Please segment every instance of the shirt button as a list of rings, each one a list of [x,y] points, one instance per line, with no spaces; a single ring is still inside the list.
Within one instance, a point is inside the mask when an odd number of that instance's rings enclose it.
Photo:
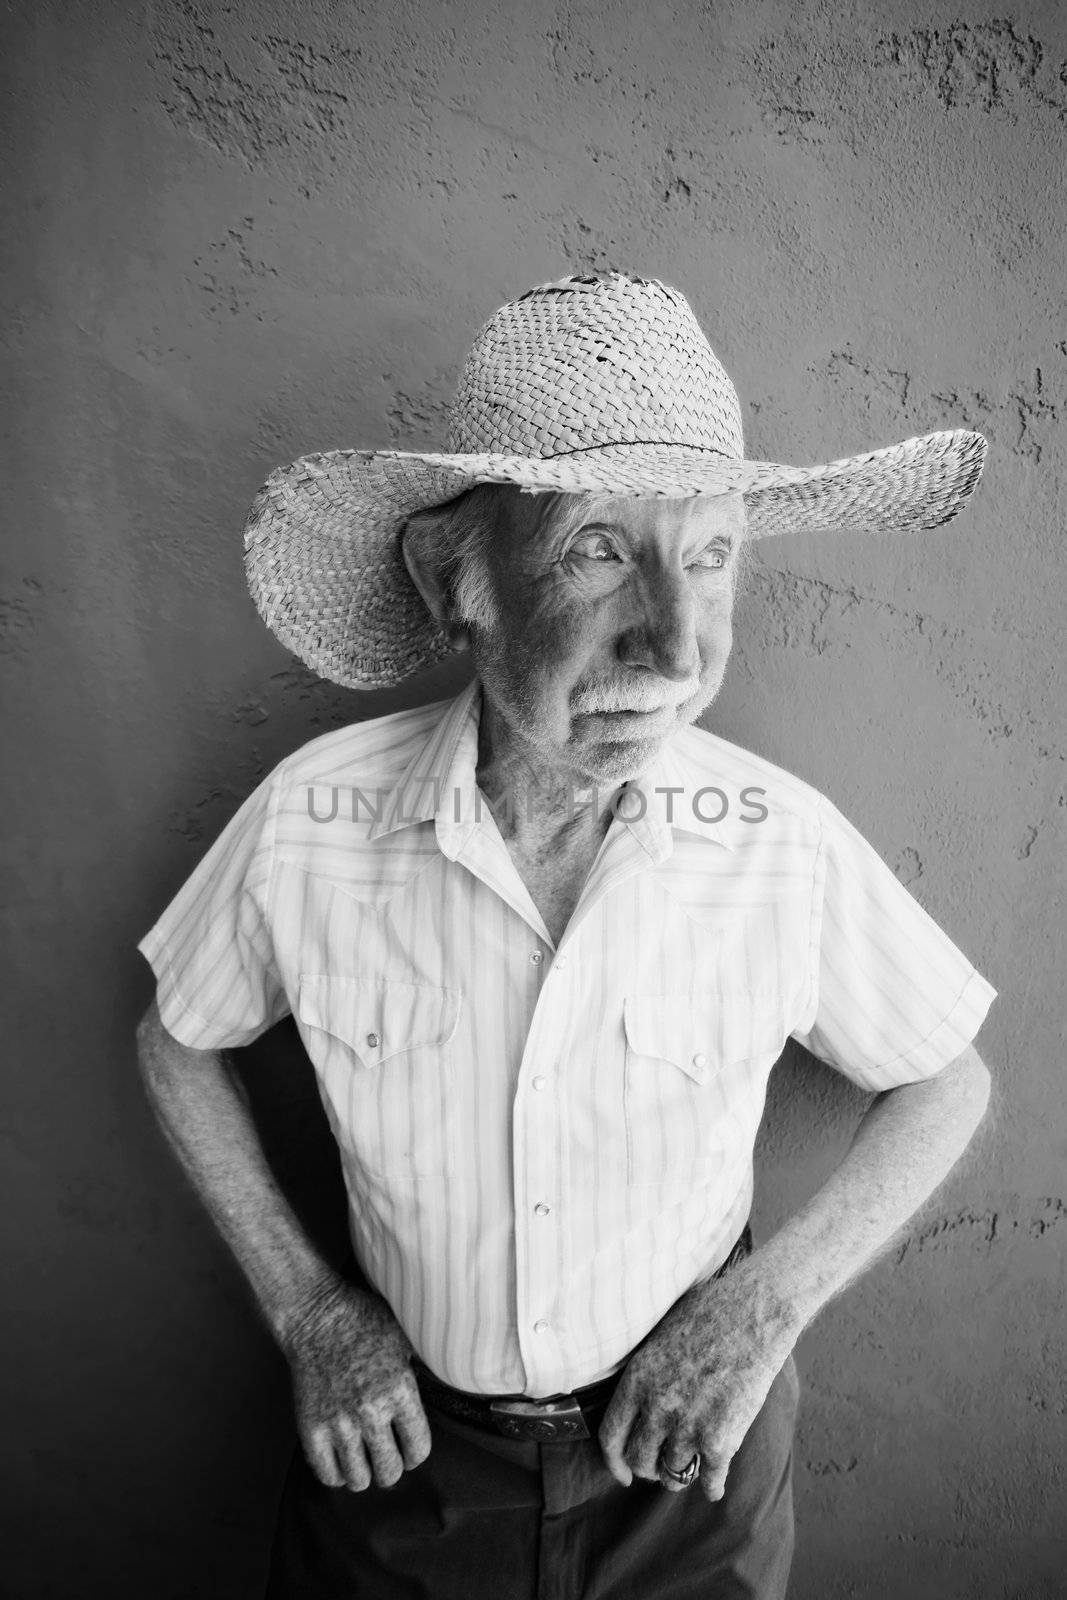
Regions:
[[[540,1319],[534,1325],[534,1331],[540,1334],[544,1334],[550,1332],[550,1325],[546,1320]]]
[[[367,1045],[373,1048],[378,1047],[381,1041],[378,1033],[372,1031],[367,1034],[366,1039]]]
[[[693,1065],[698,1068],[703,1068],[706,1064],[706,1054],[698,1052],[692,1058]]]
[[[547,1087],[547,1077],[540,1075],[536,1075],[532,1080],[532,1088],[538,1092],[543,1092]]]
[[[547,1203],[539,1202],[534,1207],[535,1214],[542,1217],[549,1215],[551,1208]]]
[[[540,964],[543,959],[543,953],[536,950],[531,953],[530,958],[531,963],[536,964]]]

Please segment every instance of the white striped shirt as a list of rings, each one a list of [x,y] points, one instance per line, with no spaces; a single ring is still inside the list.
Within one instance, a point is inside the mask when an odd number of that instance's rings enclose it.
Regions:
[[[752,1192],[752,1154],[769,1072],[789,1035],[863,1087],[878,1091],[936,1074],[973,1039],[995,993],[857,832],[817,791],[768,762],[694,726],[676,734],[610,825],[565,933],[555,946],[474,783],[481,689],[477,679],[455,699],[327,732],[287,757],[249,797],[138,947],[155,969],[162,1022],[181,1043],[205,1050],[245,1045],[291,1011],[309,1056],[343,1161],[355,1255],[426,1363],[442,1380],[468,1391],[549,1396],[613,1372],[683,1291],[719,1266],[747,1218]]]

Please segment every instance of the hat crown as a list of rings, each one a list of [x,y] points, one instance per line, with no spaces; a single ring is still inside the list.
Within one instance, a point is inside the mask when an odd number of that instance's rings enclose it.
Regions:
[[[480,331],[466,359],[450,414],[448,451],[550,458],[605,446],[632,443],[681,445],[740,461],[744,455],[740,405],[733,385],[708,343],[685,297],[661,282],[614,272],[603,275],[578,275],[535,287],[500,308]]]

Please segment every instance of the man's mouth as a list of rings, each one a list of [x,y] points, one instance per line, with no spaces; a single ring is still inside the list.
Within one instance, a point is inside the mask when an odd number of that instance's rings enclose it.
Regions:
[[[584,713],[573,719],[579,729],[584,727],[586,737],[602,741],[619,742],[659,740],[670,734],[678,719],[680,708],[672,703],[653,710],[632,708],[624,708]]]
[[[700,688],[699,678],[674,685],[664,693],[662,686],[657,693],[651,692],[651,686],[646,689],[585,691],[576,695],[571,715],[638,719],[658,718],[673,712],[694,698]]]
[[[674,703],[669,703],[653,708],[623,707],[586,714],[625,721],[649,721],[658,719],[676,712],[679,707]]]

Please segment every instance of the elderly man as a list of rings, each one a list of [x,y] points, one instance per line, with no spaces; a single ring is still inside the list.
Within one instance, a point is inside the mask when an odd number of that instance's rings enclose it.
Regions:
[[[160,986],[138,1035],[144,1079],[166,1132],[236,1256],[292,1369],[299,1438],[279,1515],[268,1592],[271,1597],[580,1597],[596,1600],[784,1595],[793,1543],[790,1465],[797,1387],[792,1347],[822,1306],[872,1261],[954,1165],[985,1110],[989,1076],[971,1044],[995,993],[834,807],[799,779],[694,725],[723,682],[739,571],[749,540],[792,528],[932,528],[956,515],[976,483],[985,441],[970,433],[933,434],[858,458],[805,469],[744,460],[737,396],[681,295],[661,283],[615,273],[542,285],[499,310],[475,342],[458,389],[449,454],[336,451],[275,472],[253,504],[245,541],[253,597],[280,638],[326,678],[355,687],[395,682],[453,650],[469,650],[476,675],[458,698],[330,731],[291,755],[251,795],[141,945]],[[276,1187],[224,1056],[291,1011],[311,1060],[344,1167],[353,1253],[369,1289],[327,1268]],[[752,1154],[769,1072],[790,1035],[875,1096],[839,1169],[775,1236],[751,1244]]]

